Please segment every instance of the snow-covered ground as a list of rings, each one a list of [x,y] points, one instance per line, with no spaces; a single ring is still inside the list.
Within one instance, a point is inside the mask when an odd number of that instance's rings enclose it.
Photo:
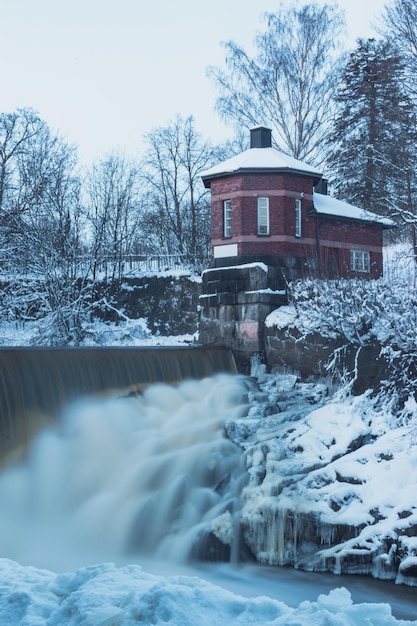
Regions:
[[[291,559],[307,569],[319,569],[319,563],[335,563],[334,571],[343,571],[350,554],[376,556],[372,574],[385,576],[385,564],[397,558],[401,564],[398,582],[417,565],[415,532],[408,532],[416,526],[415,487],[417,480],[417,455],[407,427],[394,428],[390,414],[375,410],[369,397],[329,396],[323,384],[299,384],[294,376],[275,377],[258,372],[259,393],[249,392],[251,406],[247,416],[236,410],[236,380],[231,381],[230,396],[226,382],[205,382],[187,385],[190,403],[179,416],[183,428],[206,408],[220,410],[230,437],[244,450],[250,478],[243,497],[242,520],[247,540],[262,562],[281,563]],[[8,555],[3,547],[0,562],[0,624],[29,626],[66,624],[98,626],[169,623],[173,626],[236,625],[318,625],[323,626],[417,624],[417,600],[415,622],[395,620],[388,603],[354,604],[348,589],[339,586],[337,575],[332,592],[294,606],[266,596],[244,597],[196,576],[172,575],[172,567],[167,567],[165,576],[141,569],[140,558],[132,558],[130,564],[118,563],[113,553],[79,567],[44,569],[41,563]],[[74,469],[82,467],[82,471],[68,471],[68,448],[56,448],[37,446],[40,465],[25,468],[14,476],[11,490],[4,475],[1,480],[12,501],[19,501],[19,493],[28,488],[38,504],[44,497],[53,503],[62,491],[69,501],[58,498],[62,511],[82,489],[90,497],[105,526],[111,528],[111,511],[131,476],[134,437],[127,428],[128,419],[109,420],[122,431],[105,433],[98,450],[105,446],[97,464],[90,448],[95,420],[87,424],[87,438],[74,456]],[[169,338],[151,337],[143,326],[132,341],[132,330],[110,329],[114,334],[110,342],[108,329],[94,329],[95,337],[105,332],[106,344],[171,345],[192,341],[193,337]],[[308,545],[301,542],[303,515],[313,513],[319,521]],[[340,541],[330,527],[343,524],[348,527],[365,525],[358,537]],[[177,396],[169,394],[163,403],[159,387],[149,394],[157,402],[162,402],[170,415],[180,404]],[[219,537],[229,537],[230,517],[219,514],[212,525]],[[29,335],[5,330],[11,345],[27,345]],[[75,513],[74,520],[90,519],[91,503],[86,500]],[[46,520],[35,540],[54,546]],[[56,490],[50,493],[36,492],[36,481],[52,480]],[[2,516],[2,541],[8,543],[4,530],[17,522]],[[291,540],[278,532],[277,519],[293,532]],[[42,517],[19,519],[32,529]],[[62,546],[70,538],[63,523]],[[86,537],[94,537],[94,524],[89,526]],[[105,480],[120,474],[121,483]],[[55,463],[45,463],[45,451]],[[159,415],[153,404],[149,415]],[[98,405],[101,420],[106,412]],[[100,509],[106,500],[112,506]],[[76,430],[70,430],[72,442]],[[119,456],[113,456],[113,444]],[[64,443],[57,436],[56,445]]]
[[[155,335],[150,332],[146,319],[135,319],[121,322],[117,324],[94,321],[85,326],[86,336],[83,345],[88,346],[174,346],[193,343],[195,338],[192,334],[173,336]],[[36,323],[2,322],[0,326],[0,346],[29,346],[36,343],[37,328]]]

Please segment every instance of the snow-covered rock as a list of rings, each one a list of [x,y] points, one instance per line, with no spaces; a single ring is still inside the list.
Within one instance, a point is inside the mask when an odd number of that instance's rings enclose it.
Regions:
[[[415,500],[417,477],[417,449],[412,444],[409,427],[393,425],[391,414],[375,407],[367,394],[354,398],[326,398],[322,386],[308,385],[297,382],[294,377],[264,376],[260,385],[271,407],[271,399],[277,408],[276,414],[265,414],[265,402],[254,402],[248,416],[227,422],[228,435],[244,448],[250,480],[245,490],[241,519],[245,540],[260,562],[281,565],[293,565],[304,570],[370,574],[378,578],[386,578],[417,585],[417,510]]]

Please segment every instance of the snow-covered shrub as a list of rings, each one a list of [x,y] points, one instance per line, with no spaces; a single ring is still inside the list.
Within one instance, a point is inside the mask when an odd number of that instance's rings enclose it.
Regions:
[[[80,345],[84,337],[83,324],[90,319],[91,299],[90,291],[82,280],[70,278],[58,270],[54,272],[50,272],[44,277],[30,275],[13,277],[10,281],[2,283],[0,302],[0,322],[7,325],[12,323],[18,326],[31,327],[30,343],[37,345]]]
[[[303,339],[314,333],[336,341],[341,347],[356,346],[358,350],[365,346],[377,346],[387,365],[386,378],[381,384],[379,391],[381,399],[389,403],[406,418],[417,413],[415,409],[417,397],[417,295],[409,284],[395,284],[381,279],[377,281],[353,280],[308,280],[295,282],[290,285],[290,298],[296,312],[293,324]],[[341,361],[333,359],[332,366],[341,368]]]
[[[297,312],[297,328],[302,334],[319,333],[324,337],[338,340],[340,339],[359,346],[368,344],[376,339],[381,343],[390,333],[391,315],[387,316],[386,306],[388,298],[396,306],[401,302],[402,298],[392,291],[392,287],[383,281],[337,280],[333,281],[323,280],[307,280],[294,282],[290,286],[290,298]]]

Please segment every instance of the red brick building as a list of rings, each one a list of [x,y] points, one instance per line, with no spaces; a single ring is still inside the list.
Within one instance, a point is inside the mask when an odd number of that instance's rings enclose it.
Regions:
[[[213,267],[240,265],[257,261],[277,269],[282,276],[289,280],[303,276],[379,278],[383,271],[383,230],[392,226],[392,221],[335,199],[326,194],[326,186],[320,171],[272,148],[270,128],[258,127],[251,130],[251,148],[202,173],[203,183],[211,190]]]

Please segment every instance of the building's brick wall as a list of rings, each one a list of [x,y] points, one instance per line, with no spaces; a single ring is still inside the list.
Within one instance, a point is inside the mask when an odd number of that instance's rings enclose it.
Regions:
[[[213,245],[237,243],[239,257],[251,257],[255,259],[266,256],[285,256],[302,257],[310,268],[315,267],[319,273],[332,277],[351,277],[355,275],[350,269],[350,249],[368,250],[371,255],[371,274],[358,274],[359,276],[377,278],[382,275],[382,228],[362,222],[328,219],[311,214],[313,185],[315,181],[312,176],[293,173],[264,173],[260,172],[224,176],[211,180],[212,210],[212,237]],[[267,196],[269,200],[269,209],[270,231],[269,236],[257,236],[257,198],[261,196]],[[223,204],[228,198],[231,202],[231,238],[223,238]],[[295,237],[295,198],[301,199],[302,223],[302,237]],[[317,255],[320,249],[320,261]]]
[[[259,173],[231,176],[215,179],[211,183],[212,209],[212,240],[223,239],[223,206],[224,200],[230,199],[232,215],[232,236],[245,235],[257,235],[257,197],[264,196],[269,196],[271,233],[289,233],[294,234],[295,226],[295,197],[301,198],[302,202],[303,217],[306,224],[308,219],[307,209],[312,203],[311,197],[314,181],[312,177],[293,174],[266,174]],[[284,190],[291,195],[286,196],[272,195],[278,190]],[[305,198],[301,197],[304,192]]]

